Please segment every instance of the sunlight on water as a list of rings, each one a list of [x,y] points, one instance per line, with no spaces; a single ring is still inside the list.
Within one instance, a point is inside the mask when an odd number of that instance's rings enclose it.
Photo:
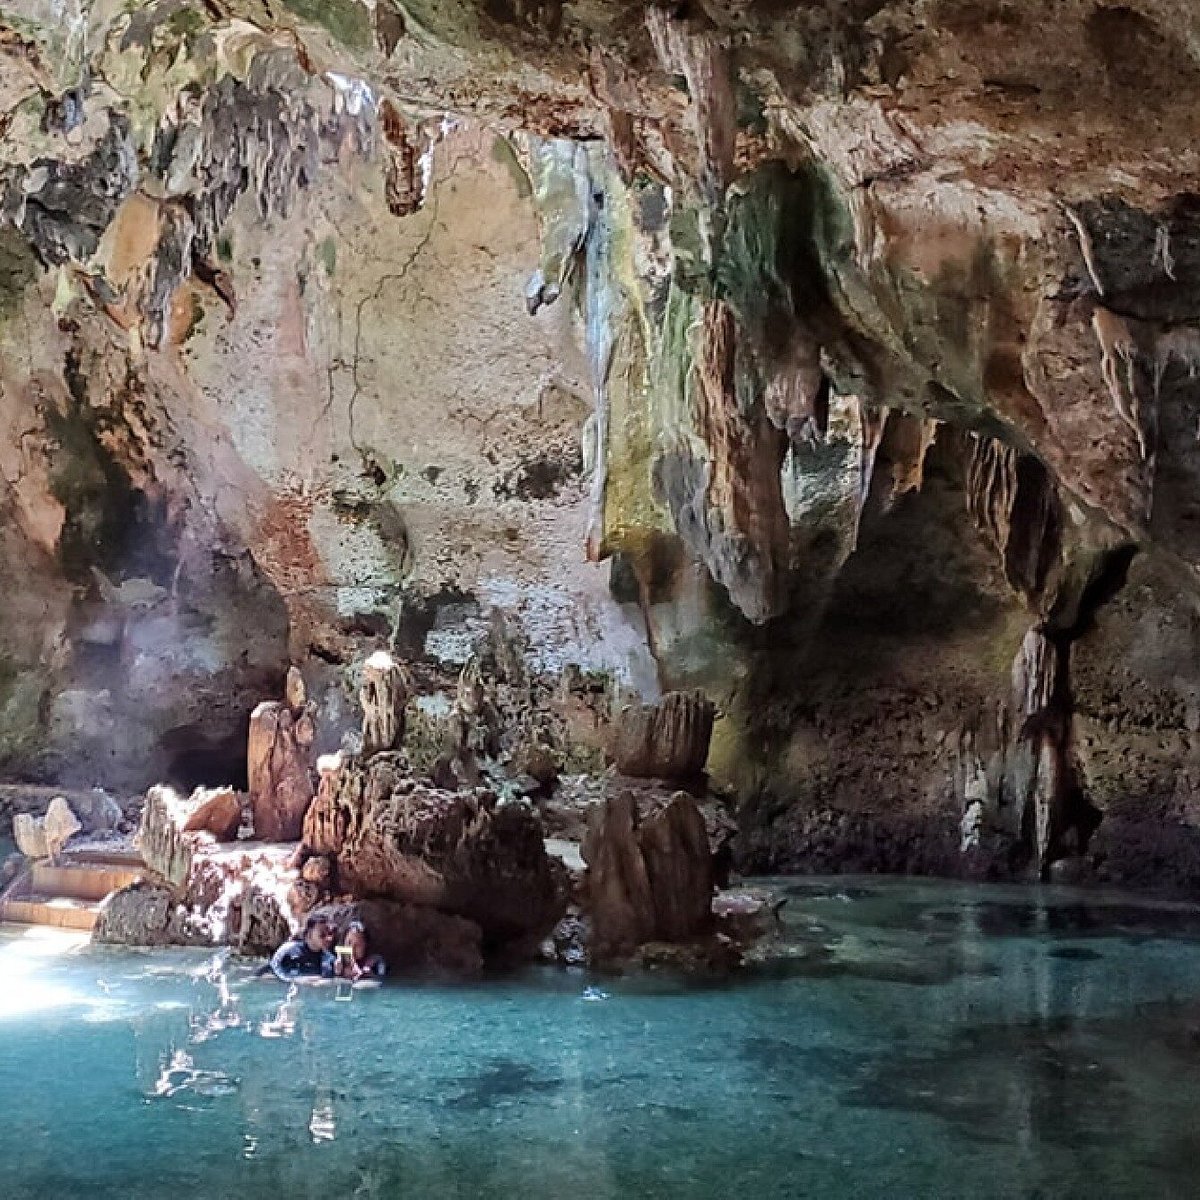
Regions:
[[[29,928],[0,941],[0,1020],[16,1015],[69,1006],[91,1009],[102,1007],[105,1002],[103,994],[97,995],[93,987],[78,990],[48,981],[46,974],[47,959],[76,951],[87,944],[87,934],[54,929]]]
[[[133,952],[81,946],[79,936],[44,930],[0,934],[0,1075],[9,1102],[0,1131],[0,1195],[9,1198],[308,1197],[696,1197],[1051,1197],[1192,1196],[1200,1132],[1200,909],[1051,891],[841,879],[790,882],[781,959],[734,986],[689,986],[658,977],[602,978],[542,969],[477,985],[396,984],[373,992],[288,986],[254,977],[255,963],[204,951]]]

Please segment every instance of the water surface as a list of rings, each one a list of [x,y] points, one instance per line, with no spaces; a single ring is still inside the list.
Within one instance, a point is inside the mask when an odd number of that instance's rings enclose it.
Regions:
[[[192,951],[129,952],[73,945],[60,934],[32,931],[0,934],[0,1196],[25,1197],[475,1197],[1046,1197],[1194,1196],[1200,1129],[1200,910],[1060,891],[840,878],[790,884],[782,963],[736,986],[686,986],[666,978],[599,979],[545,968],[472,986],[396,984],[375,992],[286,988],[251,977],[255,964]]]

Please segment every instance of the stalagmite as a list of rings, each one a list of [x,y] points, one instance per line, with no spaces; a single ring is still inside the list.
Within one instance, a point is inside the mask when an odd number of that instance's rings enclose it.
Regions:
[[[701,692],[671,692],[655,705],[627,705],[619,714],[611,750],[619,770],[625,775],[678,779],[694,778],[702,772],[708,755],[715,711],[713,703]]]
[[[409,695],[404,673],[393,657],[385,651],[377,651],[368,658],[364,666],[362,684],[359,695],[364,712],[362,729],[363,739],[363,754],[367,756],[399,748],[404,733],[404,710]]]
[[[710,924],[713,881],[712,859],[704,819],[692,798],[680,792],[662,806],[643,813],[633,792],[622,792],[594,810],[581,851],[588,868],[585,887],[585,909],[594,926],[593,954],[598,961],[617,956],[649,940],[680,941],[703,934]]]
[[[265,702],[255,707],[250,720],[247,763],[250,798],[256,836],[266,841],[292,841],[300,838],[306,813],[314,795],[311,758],[315,732],[313,707],[308,700],[300,673],[293,668],[288,673],[285,702]]]

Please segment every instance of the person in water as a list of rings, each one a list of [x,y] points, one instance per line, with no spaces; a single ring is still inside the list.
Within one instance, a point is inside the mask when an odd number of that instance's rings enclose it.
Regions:
[[[371,953],[364,925],[359,921],[353,921],[347,928],[343,945],[338,947],[338,956],[336,971],[339,976],[354,982],[369,978],[380,979],[386,974],[386,964],[380,955]],[[349,952],[343,954],[343,948]]]
[[[334,931],[327,919],[314,913],[308,917],[302,937],[288,941],[278,948],[270,962],[270,969],[280,980],[291,981],[299,977],[331,978],[335,975],[336,961],[331,949],[334,941]]]

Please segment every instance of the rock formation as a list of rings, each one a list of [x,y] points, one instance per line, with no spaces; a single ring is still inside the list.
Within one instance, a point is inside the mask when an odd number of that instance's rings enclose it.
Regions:
[[[703,818],[692,798],[680,793],[663,806],[641,813],[635,796],[627,791],[616,794],[595,810],[581,850],[587,866],[584,908],[593,928],[589,950],[594,961],[603,962],[651,941],[685,941],[707,933],[712,923],[713,876],[711,854]]]
[[[714,716],[714,705],[701,692],[670,693],[654,705],[628,705],[622,708],[615,725],[612,753],[618,769],[625,775],[683,780],[695,779],[702,774],[708,755]]]
[[[17,814],[13,820],[14,839],[20,852],[31,859],[57,858],[68,841],[85,827],[64,797],[59,796],[52,799],[43,817],[36,817],[26,813]]]
[[[196,789],[186,800],[168,786],[157,785],[148,790],[143,806],[141,822],[134,841],[148,867],[174,887],[182,887],[189,880],[197,847],[209,841],[228,842],[236,838],[242,815],[241,800],[232,789]]]
[[[360,702],[363,710],[362,753],[368,757],[378,752],[399,749],[403,737],[405,707],[409,698],[402,669],[392,656],[383,651],[377,651],[366,660],[363,669],[363,680],[360,692]]]
[[[366,760],[350,757],[338,771],[323,773],[320,792],[306,819],[303,839],[306,850],[331,856],[335,861],[336,889],[359,896],[385,898],[435,908],[476,921],[490,941],[501,942],[543,935],[561,915],[565,902],[565,881],[545,851],[541,823],[527,804],[501,803],[489,792],[450,792],[413,780],[401,756],[384,752]]]
[[[410,728],[447,719],[460,669],[485,649],[496,613],[522,632],[520,663],[496,691],[506,733],[467,754],[455,737],[440,784],[488,783],[523,741],[562,768],[595,759],[610,740],[602,696],[702,689],[716,707],[707,771],[745,798],[741,860],[749,868],[879,867],[1044,874],[1064,858],[1104,877],[1200,890],[1196,628],[1200,216],[1194,113],[1200,86],[1200,16],[1178,0],[664,5],[383,2],[81,5],[76,22],[37,0],[0,19],[0,769],[8,778],[125,789],[239,782],[247,704],[294,662],[305,670],[326,725],[318,735],[296,696],[257,715],[249,785],[258,837],[296,837],[313,788],[309,756],[332,751],[358,721],[348,698],[356,663],[385,642],[407,678]],[[1032,710],[1010,674],[1033,627],[1054,699]],[[638,767],[692,765],[668,726],[669,757],[642,732],[619,757]],[[365,749],[394,751],[402,722],[392,691]]]
[[[296,841],[301,834],[305,817],[314,795],[312,749],[316,734],[313,712],[309,706],[303,680],[295,667],[288,671],[285,700],[281,702],[262,702],[251,713],[247,758],[250,802],[256,836],[261,840],[273,842]]]

